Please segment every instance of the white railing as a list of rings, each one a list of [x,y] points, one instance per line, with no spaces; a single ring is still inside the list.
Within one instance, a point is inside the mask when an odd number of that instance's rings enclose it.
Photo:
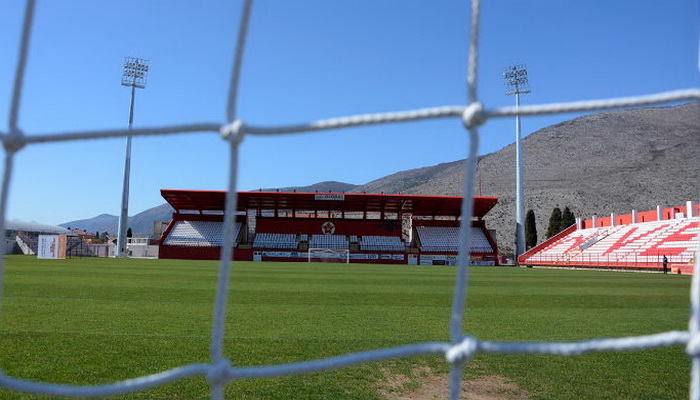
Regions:
[[[21,236],[17,235],[16,237],[15,235],[15,240],[24,255],[34,255],[35,253],[31,248],[29,244],[25,243]]]

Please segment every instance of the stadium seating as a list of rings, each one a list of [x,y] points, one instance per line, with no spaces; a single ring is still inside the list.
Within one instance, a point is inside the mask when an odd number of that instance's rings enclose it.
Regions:
[[[223,222],[213,221],[176,221],[173,227],[163,243],[164,245],[179,246],[208,247],[223,246]],[[237,238],[240,232],[242,223],[236,223],[234,230],[234,237]]]
[[[609,234],[609,229],[598,229],[594,228],[575,231],[550,243],[542,251],[533,254],[532,262],[561,262],[573,256],[575,251],[580,251],[581,247],[587,247]]]
[[[421,245],[421,250],[427,252],[445,252],[454,253],[458,252],[459,234],[459,227],[444,227],[418,226],[416,229]],[[485,234],[479,227],[471,227],[471,245],[470,252],[475,253],[484,253],[493,252],[492,247]]]
[[[292,249],[296,250],[298,246],[297,236],[295,234],[279,233],[257,233],[253,243],[253,248],[263,249]]]
[[[349,250],[349,244],[346,236],[336,235],[323,235],[315,234],[311,236],[309,243],[309,248],[322,248],[342,250]]]
[[[699,218],[681,218],[677,219],[638,223],[634,224],[600,228],[579,229],[552,242],[532,253],[525,253],[520,263],[548,265],[603,266],[637,267],[642,268],[659,266],[664,255],[673,263],[687,263],[693,260],[696,247],[699,223]]]
[[[362,236],[360,246],[360,250],[365,251],[384,251],[405,252],[405,245],[398,236]]]
[[[495,251],[492,247],[486,235],[483,230],[477,227],[471,227],[471,247],[470,251],[473,253],[490,253]]]

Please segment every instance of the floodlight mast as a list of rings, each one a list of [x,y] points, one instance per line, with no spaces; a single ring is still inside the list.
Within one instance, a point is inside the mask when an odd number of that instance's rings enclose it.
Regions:
[[[128,130],[132,131],[134,109],[135,89],[138,88],[145,89],[149,66],[148,60],[141,59],[133,57],[125,57],[124,67],[121,85],[131,87],[131,94],[128,125]],[[122,195],[121,209],[117,242],[116,257],[123,257],[127,256],[126,245],[127,240],[128,216],[129,183],[130,179],[131,147],[132,135],[127,135],[123,186]]]
[[[524,209],[524,192],[522,178],[523,166],[521,154],[521,131],[520,116],[516,113],[516,219],[515,242],[515,264],[518,265],[518,257],[525,252]],[[516,111],[520,105],[520,94],[530,93],[530,89],[526,69],[524,63],[505,67],[503,75],[506,85],[506,95],[515,95],[515,99]]]

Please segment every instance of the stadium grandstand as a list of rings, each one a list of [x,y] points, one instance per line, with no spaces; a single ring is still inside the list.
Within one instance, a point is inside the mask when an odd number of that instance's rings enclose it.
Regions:
[[[234,259],[253,261],[328,261],[423,265],[456,265],[462,196],[422,196],[400,195],[253,191],[238,193],[235,229]],[[159,242],[159,259],[219,259],[223,238],[223,222],[226,191],[164,190],[160,193],[175,211]],[[498,198],[477,196],[474,200],[474,211],[472,219],[471,265],[498,265],[498,248],[494,238],[487,229],[483,217],[497,204]]]
[[[518,260],[521,265],[528,265],[558,267],[607,268],[653,271],[662,271],[665,256],[672,273],[692,274],[700,221],[698,204],[689,200],[684,206],[661,209],[660,205],[656,210],[619,215],[612,214],[608,217],[600,218],[596,216],[588,220],[578,220],[575,224],[520,256]]]
[[[5,237],[5,250],[4,254],[16,254],[33,255],[37,254],[39,240],[39,236],[44,235],[62,235],[73,239],[76,235],[69,230],[60,226],[15,220],[10,220],[6,222]]]

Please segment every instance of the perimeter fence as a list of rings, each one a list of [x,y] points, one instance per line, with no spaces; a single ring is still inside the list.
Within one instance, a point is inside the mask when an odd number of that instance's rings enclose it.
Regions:
[[[691,309],[688,330],[663,332],[646,336],[567,342],[496,342],[478,339],[465,333],[462,324],[468,287],[470,228],[468,222],[460,227],[459,251],[450,324],[450,342],[429,342],[375,350],[289,364],[252,367],[233,367],[223,353],[224,323],[228,295],[234,237],[239,146],[246,135],[277,135],[442,118],[461,118],[469,137],[469,150],[465,170],[462,216],[471,215],[473,207],[473,187],[479,139],[479,126],[494,118],[617,109],[700,99],[700,91],[696,88],[653,94],[643,96],[489,109],[480,102],[477,93],[477,73],[479,49],[480,0],[472,0],[471,7],[466,105],[444,106],[396,112],[359,115],[320,120],[292,126],[260,126],[248,125],[238,117],[236,109],[237,92],[253,1],[244,0],[229,88],[225,122],[213,122],[128,130],[107,130],[70,132],[58,134],[26,135],[17,125],[36,0],[27,0],[15,77],[7,132],[1,133],[5,154],[0,207],[0,230],[4,230],[8,196],[15,155],[25,147],[52,142],[135,136],[168,135],[183,133],[219,133],[229,148],[229,175],[224,222],[224,243],[221,253],[210,345],[210,362],[186,365],[159,373],[105,385],[73,386],[23,380],[0,373],[0,386],[12,390],[40,394],[73,397],[99,397],[135,392],[194,376],[205,376],[209,382],[212,399],[222,399],[224,386],[234,380],[269,378],[316,372],[383,360],[424,355],[442,355],[450,365],[450,399],[459,399],[463,367],[477,353],[576,355],[588,352],[638,350],[670,346],[684,346],[691,361],[690,398],[700,400],[700,311],[699,272],[697,267],[692,280],[690,305]],[[4,274],[4,261],[0,259],[0,291]]]

